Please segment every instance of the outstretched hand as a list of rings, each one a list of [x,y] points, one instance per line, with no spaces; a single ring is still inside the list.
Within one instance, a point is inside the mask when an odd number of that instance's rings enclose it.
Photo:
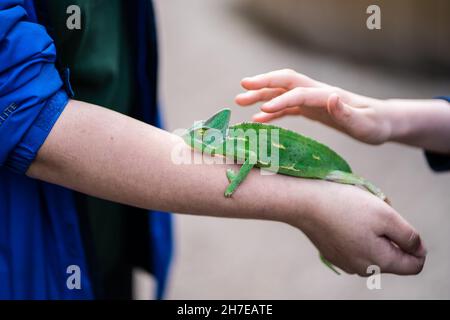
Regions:
[[[371,144],[380,144],[385,142],[389,139],[391,128],[388,118],[384,116],[387,108],[383,101],[362,96],[344,90],[315,80],[291,70],[285,69],[242,79],[241,86],[248,91],[240,94],[236,97],[236,103],[242,106],[248,106],[262,101],[261,111],[253,116],[253,120],[257,122],[268,122],[289,115],[299,115],[317,121],[341,131],[363,142]]]

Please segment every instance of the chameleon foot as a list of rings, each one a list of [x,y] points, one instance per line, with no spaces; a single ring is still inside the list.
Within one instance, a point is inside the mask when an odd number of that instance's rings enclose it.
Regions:
[[[231,183],[235,178],[236,176],[235,172],[231,169],[227,169],[226,174],[227,177],[229,182]]]

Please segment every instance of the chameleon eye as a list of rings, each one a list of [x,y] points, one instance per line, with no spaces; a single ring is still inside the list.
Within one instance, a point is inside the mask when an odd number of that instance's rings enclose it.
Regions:
[[[201,128],[203,129],[199,129],[198,132],[199,135],[202,136],[205,134],[206,130],[205,128]]]

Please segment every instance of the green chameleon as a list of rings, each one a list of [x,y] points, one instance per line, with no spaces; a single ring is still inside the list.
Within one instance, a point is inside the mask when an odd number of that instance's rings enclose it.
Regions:
[[[205,121],[196,122],[183,137],[187,144],[198,151],[211,155],[221,155],[227,158],[232,158],[234,162],[243,163],[238,173],[229,168],[226,173],[229,183],[225,191],[225,197],[230,197],[245,179],[253,167],[281,174],[303,178],[320,179],[345,184],[360,186],[389,204],[389,201],[380,189],[365,179],[352,173],[351,169],[347,162],[335,152],[326,146],[312,139],[289,130],[272,125],[257,123],[242,123],[230,126],[229,122],[231,113],[230,109],[223,109]],[[339,275],[339,272],[320,254],[321,261]]]

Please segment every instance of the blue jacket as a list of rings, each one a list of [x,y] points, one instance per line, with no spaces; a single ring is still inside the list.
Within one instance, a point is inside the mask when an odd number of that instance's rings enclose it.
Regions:
[[[90,299],[94,297],[79,227],[79,223],[72,192],[64,188],[28,178],[24,175],[67,103],[69,98],[66,92],[65,87],[55,66],[56,54],[52,39],[47,34],[45,28],[37,23],[32,0],[0,0],[0,299]],[[157,297],[162,296],[171,254],[170,218],[155,212],[149,216],[149,222],[152,227],[152,258],[155,274],[159,283]],[[73,274],[69,267],[75,265],[79,268],[81,277],[81,289],[72,289],[67,286],[67,280]],[[148,21],[142,21],[142,29],[146,28]],[[146,85],[143,78],[141,85]]]
[[[435,153],[426,151],[425,153],[428,163],[433,170],[437,172],[447,171],[450,170],[450,156]],[[450,96],[443,96],[437,98],[445,100],[449,102],[450,102]]]

